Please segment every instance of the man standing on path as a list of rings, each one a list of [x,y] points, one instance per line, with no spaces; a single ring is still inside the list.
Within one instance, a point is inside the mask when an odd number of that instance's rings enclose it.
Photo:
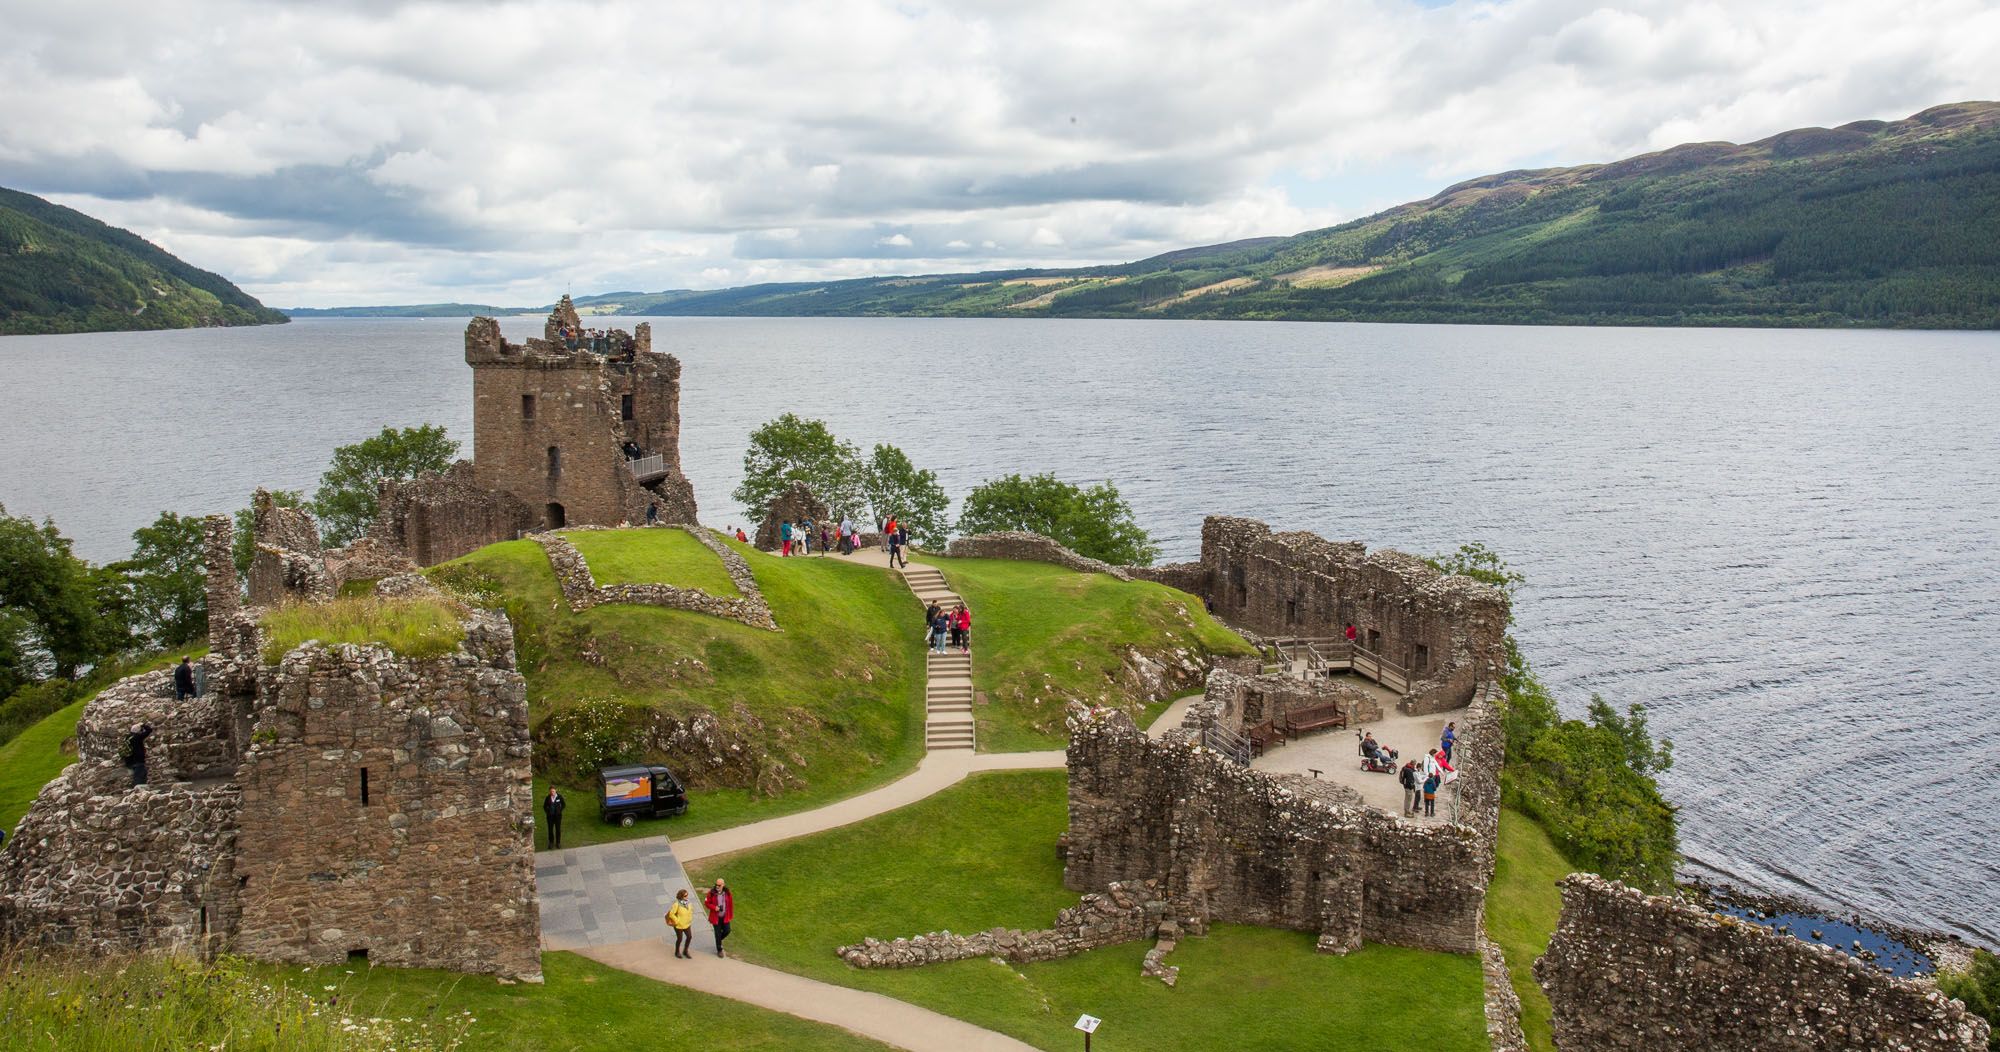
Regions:
[[[783,556],[790,556],[792,552],[793,540],[792,536],[793,528],[789,520],[781,521],[779,533],[781,544],[781,551]]]
[[[566,800],[552,784],[543,802],[543,808],[546,820],[548,848],[552,850],[560,848],[562,815],[566,807]]]
[[[888,564],[892,569],[898,565],[900,537],[895,531],[885,533],[885,544],[888,554]]]
[[[184,656],[183,661],[174,668],[174,680],[176,701],[183,701],[196,696],[195,676],[190,657]]]
[[[1405,763],[1399,774],[1399,781],[1404,790],[1404,817],[1413,817],[1417,815],[1421,804],[1421,791],[1415,759]]]
[[[132,776],[132,783],[134,787],[145,785],[147,781],[146,741],[153,734],[153,729],[148,723],[135,726],[126,743],[123,759]]]
[[[713,929],[718,957],[727,957],[722,944],[730,933],[733,918],[733,897],[722,878],[717,878],[704,898],[708,919]]]
[[[649,503],[646,513],[645,519],[646,525],[651,526],[657,524],[658,518],[658,506],[656,501]]]

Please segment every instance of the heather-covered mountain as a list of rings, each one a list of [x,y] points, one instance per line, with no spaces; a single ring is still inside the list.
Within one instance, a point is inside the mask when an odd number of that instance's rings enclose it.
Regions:
[[[35,196],[0,187],[0,333],[52,333],[280,323],[288,320],[217,275],[195,268],[136,235]]]

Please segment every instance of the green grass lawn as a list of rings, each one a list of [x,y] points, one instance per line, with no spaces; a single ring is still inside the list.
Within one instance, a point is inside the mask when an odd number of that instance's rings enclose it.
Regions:
[[[834,957],[834,947],[871,935],[884,938],[936,930],[974,931],[998,925],[1042,928],[1077,897],[1063,889],[1053,840],[1066,826],[1065,781],[1061,772],[983,774],[915,805],[840,830],[695,865],[697,885],[725,876],[737,893],[738,917],[730,948],[757,963],[910,1001],[1049,1049],[1071,1050],[1081,1044],[1070,1025],[1085,1012],[1105,1019],[1098,1047],[1158,1050],[1422,1048],[1439,1052],[1486,1049],[1481,976],[1476,958],[1372,945],[1343,958],[1316,954],[1309,934],[1222,925],[1206,937],[1184,940],[1169,962],[1183,967],[1175,990],[1138,975],[1147,942],[1109,947],[1065,960],[1018,966],[975,960],[910,970],[860,971]]]
[[[1551,1005],[1531,974],[1532,965],[1545,951],[1559,919],[1561,901],[1556,882],[1576,869],[1561,856],[1543,829],[1533,820],[1514,810],[1502,809],[1496,870],[1487,901],[1488,934],[1500,945],[1506,957],[1510,978],[1522,1004],[1522,1027],[1531,1049],[1554,1052],[1550,1026]]]
[[[561,533],[584,557],[597,585],[661,583],[700,590],[716,596],[734,596],[740,594],[717,555],[679,527],[606,531],[577,531]]]
[[[910,771],[922,755],[923,657],[904,629],[921,614],[913,595],[889,570],[828,559],[773,559],[741,546],[782,630],[775,633],[692,612],[616,603],[573,614],[561,601],[544,551],[529,540],[494,545],[431,571],[449,583],[499,597],[515,624],[518,662],[528,682],[531,718],[536,724],[536,798],[553,777],[570,801],[565,827],[565,846],[665,833],[684,836],[814,807],[878,786]],[[741,765],[726,779],[670,762],[694,790],[689,814],[621,829],[596,821],[594,771],[599,762],[635,762],[662,757],[645,742],[644,725],[654,712],[684,717],[702,710],[713,712],[723,732],[787,773],[783,792],[754,792]],[[591,735],[553,731],[549,719],[567,711],[573,721],[600,712],[609,723],[599,755],[592,755]],[[678,530],[628,531],[635,547],[694,542]]]
[[[45,784],[60,774],[63,768],[75,760],[74,753],[62,750],[63,742],[75,734],[77,723],[88,699],[75,702],[38,722],[4,745],[0,745],[0,827],[11,834]]]
[[[375,644],[412,659],[436,658],[452,652],[463,642],[466,633],[460,612],[444,602],[423,598],[380,598],[372,595],[339,596],[328,602],[293,603],[267,611],[261,621],[266,634],[262,656],[267,664],[275,664],[287,653],[311,639],[326,644]]]
[[[490,978],[437,971],[370,968],[363,964],[313,968],[288,967],[229,960],[207,964],[185,959],[145,959],[128,965],[42,959],[0,972],[0,1017],[7,1020],[5,1048],[70,1052],[173,1052],[225,1048],[238,1052],[428,1052],[453,1048],[486,1052],[636,1052],[655,1049],[749,1050],[780,1049],[880,1050],[888,1047],[835,1028],[630,975],[565,952],[543,955],[545,985],[502,985]]]
[[[952,589],[966,598],[974,613],[974,683],[984,702],[975,706],[980,748],[986,752],[1062,748],[1064,710],[1069,700],[1138,708],[1141,699],[1133,689],[1115,678],[1130,647],[1152,654],[1181,648],[1218,654],[1254,654],[1247,642],[1212,619],[1194,596],[1150,582],[1122,582],[1102,574],[1084,574],[1046,563],[984,559],[951,559],[926,556],[920,560],[942,569]]]

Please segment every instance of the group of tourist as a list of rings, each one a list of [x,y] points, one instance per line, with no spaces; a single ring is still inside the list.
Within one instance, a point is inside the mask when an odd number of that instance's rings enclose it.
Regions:
[[[562,326],[558,337],[568,351],[583,349],[599,354],[608,354],[611,350],[612,339],[609,331],[599,329]]]
[[[723,944],[730,932],[734,914],[733,895],[722,878],[717,878],[702,900],[714,935],[717,957],[727,957]],[[664,918],[674,936],[674,957],[682,959],[692,959],[691,946],[693,917],[689,889],[680,889]]]
[[[1398,775],[1399,782],[1404,790],[1404,817],[1414,817],[1421,813],[1423,817],[1435,817],[1437,792],[1443,786],[1456,779],[1458,773],[1453,763],[1452,754],[1456,740],[1456,721],[1449,721],[1443,731],[1439,746],[1429,750],[1421,762],[1413,759],[1405,763]]]
[[[892,515],[883,524],[884,546],[888,553],[888,562],[891,567],[907,567],[907,551],[909,544],[909,536],[906,528]]]
[[[971,614],[962,602],[949,611],[940,604],[934,601],[926,609],[925,618],[926,632],[931,652],[941,654],[952,648],[969,655],[970,645]]]
[[[784,521],[779,524],[779,545],[782,556],[811,555],[816,549],[822,557],[830,551],[837,551],[843,555],[850,554],[860,547],[860,532],[845,516],[834,522],[822,521],[816,522],[808,517],[793,521]],[[743,540],[742,534],[738,530],[738,539]]]

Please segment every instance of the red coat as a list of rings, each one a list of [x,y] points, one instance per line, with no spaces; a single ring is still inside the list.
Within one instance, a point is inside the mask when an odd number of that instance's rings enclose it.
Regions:
[[[955,613],[955,627],[961,630],[969,629],[971,622],[971,617],[969,609],[961,609]]]
[[[712,926],[721,923],[733,922],[733,896],[726,888],[719,895],[712,889],[705,894],[704,901],[709,922]]]

